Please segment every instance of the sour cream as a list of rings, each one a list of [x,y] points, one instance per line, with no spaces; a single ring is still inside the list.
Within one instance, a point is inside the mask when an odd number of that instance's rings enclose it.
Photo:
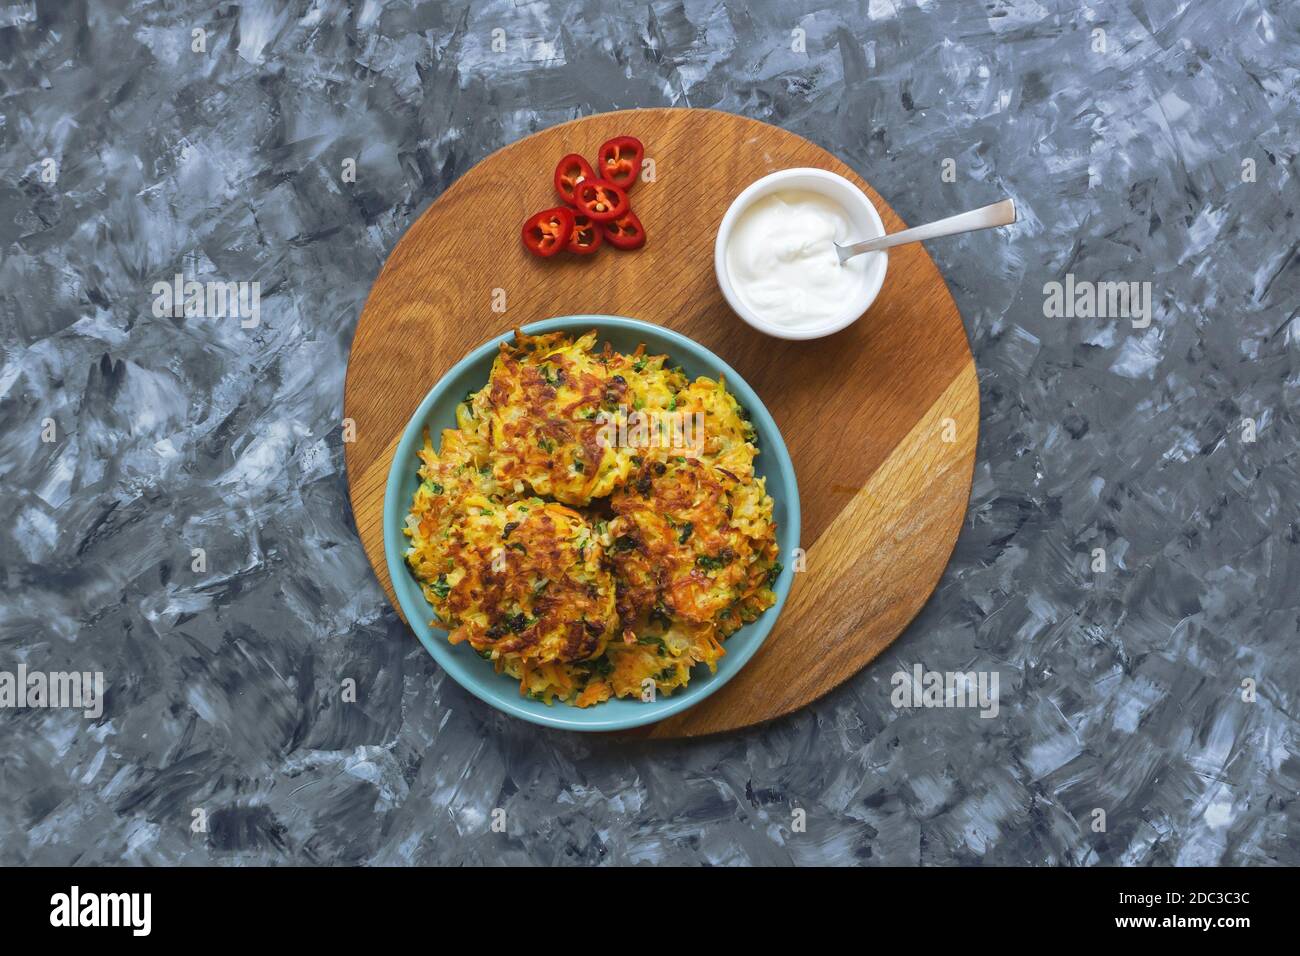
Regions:
[[[833,244],[865,238],[853,235],[851,222],[844,209],[831,198],[809,190],[787,189],[776,191],[753,202],[737,218],[725,246],[726,269],[731,286],[744,305],[766,321],[788,328],[815,327],[843,312],[846,303],[861,295],[867,281],[865,255],[840,265]]]

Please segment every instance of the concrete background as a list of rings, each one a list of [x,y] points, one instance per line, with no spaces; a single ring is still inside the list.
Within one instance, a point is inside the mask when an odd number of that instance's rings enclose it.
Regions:
[[[958,0],[422,3],[245,2],[6,4],[0,11],[0,472],[0,668],[102,670],[109,694],[98,720],[68,710],[0,709],[0,863],[1300,864],[1298,370],[1297,178],[1300,8],[1283,0],[1096,3]],[[1012,231],[931,245],[965,318],[981,377],[982,432],[968,523],[933,601],[883,659],[815,706],[759,730],[691,744],[631,744],[551,733],[498,715],[448,681],[388,608],[350,524],[340,429],[344,367],[359,308],[388,251],[425,205],[487,153],[531,131],[592,111],[663,105],[719,108],[779,124],[836,151],[913,223],[1013,195],[1025,220]],[[891,675],[914,666],[999,673],[1000,713],[891,707]],[[185,277],[261,282],[261,324],[153,316],[152,284]],[[1153,321],[1045,316],[1043,285],[1069,273],[1083,281],[1151,282]],[[339,182],[344,158],[358,159],[358,182]],[[487,827],[494,808],[506,810],[506,834]],[[361,699],[340,702],[347,677]]]

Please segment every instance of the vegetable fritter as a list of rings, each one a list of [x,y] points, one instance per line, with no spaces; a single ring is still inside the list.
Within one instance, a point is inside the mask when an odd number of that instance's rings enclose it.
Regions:
[[[608,362],[591,352],[595,333],[573,342],[558,334],[521,339],[517,348],[503,347],[494,364],[482,404],[490,422],[494,474],[498,481],[519,490],[522,482],[534,493],[575,506],[609,494],[627,473],[628,457],[624,450],[601,442],[603,431],[600,416],[601,410],[614,411],[625,402],[629,387],[622,361]]]
[[[772,538],[772,500],[765,495],[762,478],[744,485],[733,473],[706,460],[676,457],[667,461],[644,459],[633,479],[613,495],[611,503],[617,517],[610,523],[611,557],[620,586],[619,611],[624,620],[640,620],[653,612],[695,623],[722,622],[733,608],[739,613],[745,600],[766,589],[773,556],[765,546]]]

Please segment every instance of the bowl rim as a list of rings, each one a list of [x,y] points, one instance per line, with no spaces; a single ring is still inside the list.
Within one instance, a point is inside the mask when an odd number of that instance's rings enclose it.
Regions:
[[[466,691],[498,710],[534,724],[564,730],[594,732],[625,730],[658,722],[698,704],[733,678],[764,644],[788,597],[793,578],[793,561],[787,552],[782,555],[784,566],[775,585],[776,603],[740,630],[755,628],[750,644],[724,656],[716,674],[691,695],[680,693],[647,703],[644,715],[601,718],[598,707],[580,709],[558,703],[540,712],[506,694],[497,695],[479,686],[463,665],[471,663],[456,656],[452,645],[425,621],[427,604],[402,556],[407,542],[402,530],[408,508],[401,496],[402,477],[423,441],[423,431],[433,407],[441,401],[450,384],[470,366],[497,352],[500,343],[513,338],[513,330],[500,334],[471,350],[440,377],[417,407],[405,427],[392,460],[385,487],[383,525],[385,559],[394,594],[409,627],[441,668]],[[525,324],[522,331],[530,335],[559,330],[619,329],[647,332],[666,339],[682,356],[669,352],[676,360],[687,356],[727,379],[728,388],[747,409],[763,437],[763,453],[772,455],[764,470],[777,469],[787,490],[787,526],[777,537],[790,536],[787,551],[799,548],[801,517],[797,481],[789,453],[776,422],[759,397],[738,372],[705,346],[667,327],[622,316],[585,314],[555,317]],[[513,695],[518,690],[512,683],[506,684]]]
[[[751,309],[743,302],[731,283],[726,260],[726,245],[736,221],[745,209],[782,180],[798,178],[819,180],[836,184],[852,194],[874,227],[876,236],[883,236],[885,232],[883,221],[874,204],[861,188],[845,177],[820,167],[793,167],[772,172],[754,181],[733,199],[719,225],[715,241],[714,257],[715,277],[722,294],[733,311],[750,326],[768,335],[787,340],[807,340],[829,336],[846,328],[863,317],[877,298],[883,286],[888,269],[888,251],[878,253],[879,271],[869,275],[863,296],[847,305],[840,314],[822,324],[803,328],[791,328],[768,322]]]

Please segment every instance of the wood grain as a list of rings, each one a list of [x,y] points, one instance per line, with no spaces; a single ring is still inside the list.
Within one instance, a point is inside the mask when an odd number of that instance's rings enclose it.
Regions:
[[[344,447],[357,529],[376,574],[396,607],[383,553],[382,514],[386,479],[401,431],[428,390],[473,347],[514,326],[574,312],[625,315],[673,328],[697,340],[735,367],[763,399],[786,439],[799,483],[806,571],[796,575],[789,601],[762,649],[725,687],[688,711],[644,730],[649,737],[695,736],[743,727],[794,711],[849,678],[891,643],[925,603],[944,569],[966,512],[978,430],[978,390],[974,366],[959,313],[937,269],[919,244],[892,250],[883,291],[865,318],[834,336],[809,342],[777,341],[748,328],[724,303],[713,275],[713,237],[730,200],[754,179],[777,169],[807,165],[831,170],[857,183],[875,203],[890,233],[906,227],[872,189],[834,156],[792,133],[742,117],[707,110],[655,109],[601,114],[545,130],[494,153],[453,184],[411,227],[385,263],[357,324],[346,380],[345,414],[355,425],[355,440]],[[592,156],[604,140],[627,132],[641,137],[656,168],[656,181],[637,184],[631,200],[649,235],[645,248],[632,254],[606,249],[590,259],[537,260],[521,247],[517,230],[527,214],[555,203],[550,183],[555,162],[568,151]],[[507,296],[504,315],[491,309],[497,288]]]

